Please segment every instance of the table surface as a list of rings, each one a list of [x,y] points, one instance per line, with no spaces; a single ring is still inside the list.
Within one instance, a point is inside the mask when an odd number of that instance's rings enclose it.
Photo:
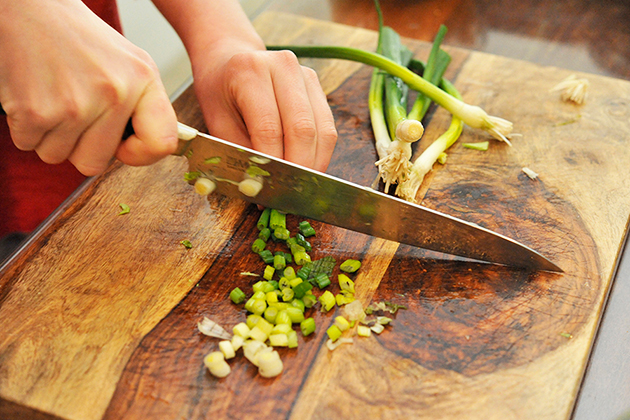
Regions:
[[[524,60],[539,64],[630,80],[630,3],[623,0],[565,0],[554,2],[534,0],[380,0],[386,23],[405,37],[427,41],[431,41],[441,23],[449,28],[444,44]],[[630,310],[627,304],[630,299],[630,257],[627,250],[621,254],[617,272],[573,416],[574,420],[591,419],[614,419],[630,416],[630,358],[626,355],[630,344]],[[378,23],[372,0],[272,0],[268,1],[246,0],[243,3],[249,15],[254,16],[264,10],[281,11],[368,29],[377,29]]]
[[[622,0],[573,0],[554,2],[531,0],[381,0],[386,23],[405,37],[427,41],[431,41],[441,23],[450,28],[444,44],[529,61],[534,63],[622,79],[630,81],[630,4]],[[619,257],[619,266],[574,414],[573,419],[596,419],[613,420],[630,414],[630,360],[627,356],[627,350],[630,346],[630,316],[627,303],[630,298],[630,258],[627,251]],[[264,10],[280,11],[370,29],[377,29],[377,19],[372,0],[241,0],[252,19]]]

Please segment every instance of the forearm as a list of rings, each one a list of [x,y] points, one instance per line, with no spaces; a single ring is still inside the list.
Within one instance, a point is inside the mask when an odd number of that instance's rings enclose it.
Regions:
[[[219,50],[223,47],[233,49],[239,47],[246,51],[265,49],[264,43],[258,35],[242,8],[238,0],[152,0],[155,5],[170,23],[179,35],[193,61],[196,56]]]

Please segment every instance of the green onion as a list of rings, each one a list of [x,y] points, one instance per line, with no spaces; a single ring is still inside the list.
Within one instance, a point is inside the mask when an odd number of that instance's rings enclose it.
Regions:
[[[302,221],[301,223],[300,221],[298,228],[303,237],[307,237],[314,236],[316,233],[308,221]]]
[[[512,130],[512,123],[506,120],[489,115],[480,107],[467,104],[438,88],[407,68],[401,66],[379,54],[350,47],[330,46],[281,46],[267,46],[267,50],[290,50],[299,57],[338,59],[350,60],[377,67],[394,76],[400,77],[409,87],[425,94],[435,102],[462,120],[466,124],[472,127],[485,130],[495,138],[510,144],[507,138]]]
[[[269,344],[274,347],[287,347],[288,345],[288,338],[287,334],[284,334],[280,333],[278,334],[274,334],[269,336]]]
[[[262,316],[261,315],[251,314],[247,316],[246,322],[246,326],[251,330],[262,318]]]
[[[323,311],[328,311],[332,309],[334,307],[335,303],[335,298],[333,294],[329,291],[327,289],[318,299],[321,305]]]
[[[311,283],[307,281],[302,281],[302,282],[295,286],[293,289],[295,297],[300,299],[304,297],[308,291],[310,291],[313,287]]]
[[[245,305],[245,309],[253,314],[258,315],[262,315],[266,309],[267,305],[266,301],[263,299],[257,299],[251,298],[246,301]]]
[[[283,289],[282,290],[282,298],[284,302],[288,302],[292,300],[295,296],[295,294],[292,288],[288,287]]]
[[[275,269],[277,270],[281,270],[285,268],[286,266],[286,260],[284,254],[284,253],[279,252],[281,253],[276,253],[274,256],[273,264]]]
[[[265,249],[266,245],[266,242],[263,240],[259,238],[257,238],[253,243],[251,247],[252,251],[256,253],[260,253],[261,252]]]
[[[270,306],[265,309],[264,314],[264,319],[271,323],[275,323],[276,318],[279,311],[276,307],[272,307]]]
[[[342,332],[337,325],[333,325],[327,329],[327,334],[330,340],[335,341],[341,337],[342,333]]]
[[[306,309],[306,307],[302,299],[295,297],[290,303],[291,306],[296,308],[300,309],[302,313],[304,313]]]
[[[262,231],[263,229],[268,228],[271,209],[267,208],[265,208],[262,212],[257,223],[257,228]]]
[[[265,227],[259,233],[258,238],[264,241],[265,242],[267,242],[271,235],[271,231],[270,229]]]
[[[272,209],[270,213],[269,224],[270,229],[274,231],[279,228],[286,228],[286,214],[274,209]]]
[[[483,141],[485,142],[467,143],[462,143],[463,147],[470,149],[481,151],[487,151],[489,146],[489,142],[487,141]]]
[[[130,208],[127,204],[121,203],[120,202],[119,207],[121,208],[121,212],[120,210],[119,215],[122,215],[127,214],[130,212]]]
[[[230,292],[230,297],[233,303],[238,304],[242,303],[246,300],[246,296],[245,293],[239,288],[237,287]]]
[[[275,320],[276,324],[291,324],[291,319],[287,311],[287,309],[282,309],[277,315]]]
[[[339,285],[342,291],[346,291],[350,293],[355,293],[354,283],[349,277],[344,274],[340,274],[339,273],[338,278]]]
[[[293,267],[289,266],[285,268],[283,272],[283,277],[287,278],[288,280],[292,280],[296,278],[297,277],[295,271]],[[285,258],[286,260],[286,256],[285,254]]]
[[[327,287],[327,286],[331,284],[331,281],[329,277],[326,273],[318,273],[312,280],[318,287],[319,289],[323,289]]]
[[[309,252],[313,249],[312,248],[311,244],[305,239],[305,236],[300,233],[299,233],[294,237],[295,239],[297,244],[303,247],[305,251]],[[315,232],[313,228],[311,226],[311,229],[313,229],[313,234],[315,234]]]
[[[307,253],[303,251],[298,251],[300,252],[296,252],[293,256],[296,264],[299,265],[303,265],[312,261],[310,257]]]
[[[300,328],[303,336],[307,336],[313,333],[316,329],[316,325],[314,319],[311,317],[306,319],[300,323]]]
[[[274,256],[272,252],[269,250],[266,249],[259,252],[259,255],[266,265],[267,264],[273,264],[274,260]]]
[[[301,323],[304,319],[304,314],[299,308],[295,307],[290,307],[285,310],[293,324],[297,323]]]
[[[341,332],[348,330],[350,327],[350,323],[342,316],[338,316],[336,317],[335,318],[334,324],[338,327]]]
[[[190,249],[192,248],[192,243],[188,240],[183,240],[180,242],[185,248]]]
[[[339,268],[343,271],[349,273],[353,273],[357,271],[361,266],[361,262],[357,260],[353,259],[348,259],[341,264]]]
[[[457,141],[463,129],[463,121],[459,118],[453,115],[449,128],[432,143],[414,162],[407,178],[397,189],[396,193],[405,200],[415,202],[415,198],[420,187],[427,173],[431,170],[441,154]],[[442,78],[441,85],[446,92],[456,98],[461,98],[460,94],[452,84]]]
[[[269,281],[272,280],[273,276],[275,272],[275,268],[273,266],[267,265],[265,268],[263,276],[264,279]]]
[[[294,348],[298,347],[298,339],[296,331],[292,330],[287,333],[288,341],[288,347],[290,348]]]
[[[290,236],[290,232],[288,229],[284,228],[276,228],[273,232],[274,236],[278,239],[283,240],[287,240]]]

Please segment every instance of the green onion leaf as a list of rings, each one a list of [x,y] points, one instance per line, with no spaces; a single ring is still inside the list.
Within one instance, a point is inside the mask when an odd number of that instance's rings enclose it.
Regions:
[[[485,142],[467,143],[462,143],[463,147],[470,149],[481,151],[487,151],[489,146],[489,142],[487,141],[483,141]]]
[[[130,212],[130,208],[127,204],[121,203],[119,205],[121,209],[121,211],[119,212],[119,216],[120,215],[128,214]]]

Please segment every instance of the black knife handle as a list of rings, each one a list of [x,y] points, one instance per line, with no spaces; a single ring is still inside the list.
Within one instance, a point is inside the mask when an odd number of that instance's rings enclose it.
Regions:
[[[134,129],[133,128],[132,121],[133,120],[129,119],[124,130],[122,137],[123,140],[125,140],[135,133]],[[6,113],[2,107],[2,104],[0,104],[0,115],[6,115]]]

